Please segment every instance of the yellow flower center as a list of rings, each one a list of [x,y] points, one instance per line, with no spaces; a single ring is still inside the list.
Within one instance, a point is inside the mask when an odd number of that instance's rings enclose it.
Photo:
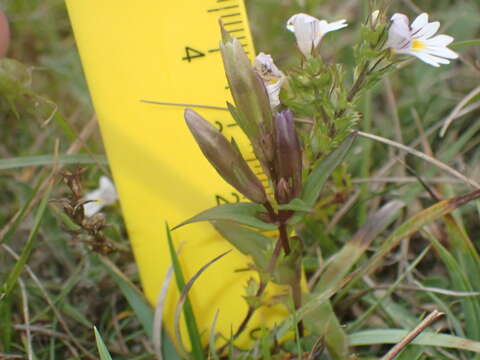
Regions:
[[[420,51],[426,48],[426,44],[420,40],[414,39],[412,41],[412,50],[415,51]]]

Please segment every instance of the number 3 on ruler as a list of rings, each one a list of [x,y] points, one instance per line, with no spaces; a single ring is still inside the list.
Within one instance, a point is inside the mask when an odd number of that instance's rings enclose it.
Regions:
[[[186,46],[185,49],[185,56],[181,59],[184,60],[185,60],[189,62],[193,59],[201,57],[204,57],[205,55],[204,53],[198,50],[192,48],[188,46]]]

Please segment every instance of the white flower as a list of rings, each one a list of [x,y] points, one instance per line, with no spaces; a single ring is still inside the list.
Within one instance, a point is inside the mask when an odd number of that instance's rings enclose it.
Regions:
[[[262,79],[268,93],[270,104],[272,108],[276,107],[280,104],[279,95],[282,85],[285,80],[285,76],[282,71],[280,71],[274,63],[271,56],[262,52],[255,58],[253,66],[255,71]]]
[[[396,13],[391,17],[392,23],[390,29],[386,46],[392,48],[396,53],[412,55],[416,57],[428,64],[437,67],[441,64],[449,64],[449,59],[455,59],[459,56],[447,47],[455,38],[447,35],[439,35],[432,37],[438,30],[440,26],[440,22],[428,22],[428,14],[424,13],[420,14],[409,27],[409,18],[405,14]]]
[[[380,10],[376,10],[371,13],[371,23],[374,28],[377,24],[377,22],[380,12]]]
[[[85,216],[90,217],[94,215],[100,211],[103,206],[111,205],[117,201],[118,197],[115,188],[113,184],[109,178],[105,176],[101,176],[99,182],[99,187],[91,192],[85,195],[84,200],[89,202],[84,204],[84,212]]]
[[[344,28],[348,25],[345,20],[341,20],[330,23],[324,20],[319,20],[307,14],[300,13],[290,17],[287,22],[287,29],[295,33],[298,49],[303,53],[306,58],[312,56],[314,50],[318,45],[320,41],[326,33]]]

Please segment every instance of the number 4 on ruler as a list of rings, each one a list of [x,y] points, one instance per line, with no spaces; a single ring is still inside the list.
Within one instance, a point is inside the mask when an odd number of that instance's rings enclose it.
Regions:
[[[193,59],[205,56],[205,54],[200,51],[187,46],[185,48],[185,57],[182,58],[182,60],[187,60],[189,63]]]

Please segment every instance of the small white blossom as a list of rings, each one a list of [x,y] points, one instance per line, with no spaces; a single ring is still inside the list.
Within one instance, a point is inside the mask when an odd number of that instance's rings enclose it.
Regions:
[[[268,93],[270,104],[272,108],[277,107],[280,103],[279,96],[282,85],[285,80],[285,76],[283,72],[278,69],[276,65],[275,65],[271,56],[262,52],[255,58],[253,66],[255,71],[262,79]]]
[[[378,19],[380,12],[380,10],[376,9],[378,10],[373,11],[371,15],[371,23],[374,28],[377,24]]]
[[[298,48],[306,58],[312,56],[314,50],[318,45],[324,35],[330,32],[344,28],[348,25],[344,19],[330,23],[324,20],[319,20],[316,18],[306,14],[301,13],[291,16],[287,23],[287,29],[294,33],[296,38]]]
[[[455,39],[447,35],[439,35],[432,37],[438,30],[440,26],[440,22],[428,22],[428,14],[422,13],[409,26],[409,20],[407,16],[403,14],[397,13],[391,17],[392,23],[390,28],[386,46],[391,48],[397,53],[411,55],[416,57],[428,64],[437,67],[441,64],[450,64],[449,59],[455,59],[459,56],[447,47]]]
[[[101,210],[103,206],[111,205],[117,201],[118,197],[116,190],[113,184],[109,178],[105,176],[101,176],[99,182],[99,187],[91,192],[85,195],[84,200],[89,202],[83,205],[84,209],[84,213],[86,217],[91,217],[97,213]]]

